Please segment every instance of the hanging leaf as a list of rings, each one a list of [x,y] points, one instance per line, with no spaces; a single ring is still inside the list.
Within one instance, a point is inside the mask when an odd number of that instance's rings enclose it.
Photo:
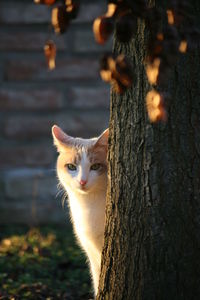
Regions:
[[[44,47],[44,51],[47,62],[48,67],[51,71],[52,70],[56,67],[55,66],[56,50],[56,46],[54,42],[52,40],[48,40],[50,41],[47,41]]]
[[[100,73],[102,80],[111,84],[116,92],[121,94],[124,93],[127,88],[131,87],[133,80],[132,66],[130,64],[123,54],[116,56],[112,54],[107,54],[106,56],[105,54],[101,60],[101,68]]]
[[[35,0],[33,1],[37,4],[41,4],[52,5],[57,1],[55,0]]]
[[[146,97],[146,105],[149,118],[151,122],[156,122],[161,121],[166,122],[167,120],[167,113],[164,104],[164,99],[163,95],[155,90],[150,90],[152,91],[149,91]]]

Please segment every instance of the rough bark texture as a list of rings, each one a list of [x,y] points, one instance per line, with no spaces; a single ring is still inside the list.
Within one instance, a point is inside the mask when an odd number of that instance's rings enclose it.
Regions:
[[[147,118],[144,99],[149,88],[146,78],[143,63],[145,52],[145,24],[139,20],[137,38],[127,45],[122,45],[115,41],[114,50],[119,53],[125,53],[132,60],[134,71],[136,75],[133,88],[129,90],[121,97],[112,92],[111,101],[110,136],[109,159],[110,165],[109,169],[110,183],[108,187],[107,204],[107,216],[99,291],[97,299],[116,300],[159,300],[200,299],[200,74],[200,53],[199,49],[185,56],[181,56],[173,70],[168,85],[168,90],[172,96],[169,108],[169,118],[167,124],[150,124]],[[195,12],[199,13],[200,3],[194,1]]]

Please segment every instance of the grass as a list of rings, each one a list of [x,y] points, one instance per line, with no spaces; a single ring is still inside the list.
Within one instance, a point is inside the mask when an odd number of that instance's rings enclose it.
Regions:
[[[46,226],[35,228],[30,228],[22,226],[0,226],[0,299],[20,300],[27,299],[32,299],[37,300],[41,299],[52,300],[56,299],[79,300],[92,298],[92,294],[88,269],[86,263],[86,259],[84,255],[76,244],[73,236],[71,227],[67,226],[60,227],[54,226]]]

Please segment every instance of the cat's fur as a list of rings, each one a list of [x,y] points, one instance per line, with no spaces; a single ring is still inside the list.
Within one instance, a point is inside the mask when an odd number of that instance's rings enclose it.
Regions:
[[[105,213],[105,206],[107,182],[107,155],[108,133],[108,129],[104,131],[100,137],[91,139],[73,138],[64,133],[58,126],[54,125],[52,128],[52,132],[55,144],[58,150],[59,154],[57,161],[57,173],[59,180],[68,194],[69,205],[71,213],[71,217],[75,233],[81,246],[84,250],[88,257],[93,280],[94,288],[96,295],[98,288],[101,259],[101,255],[103,244]],[[77,167],[77,170],[68,170],[68,164],[72,164]],[[100,164],[99,170],[91,170],[91,166],[96,167],[96,164]]]

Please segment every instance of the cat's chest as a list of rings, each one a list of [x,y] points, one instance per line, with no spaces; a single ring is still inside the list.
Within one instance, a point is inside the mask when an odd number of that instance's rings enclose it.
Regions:
[[[69,201],[72,218],[74,225],[76,229],[77,233],[82,234],[97,236],[101,234],[104,230],[105,214],[105,197],[99,196],[100,197],[96,197],[88,199],[87,197],[80,199],[78,199],[74,197],[70,197]]]

